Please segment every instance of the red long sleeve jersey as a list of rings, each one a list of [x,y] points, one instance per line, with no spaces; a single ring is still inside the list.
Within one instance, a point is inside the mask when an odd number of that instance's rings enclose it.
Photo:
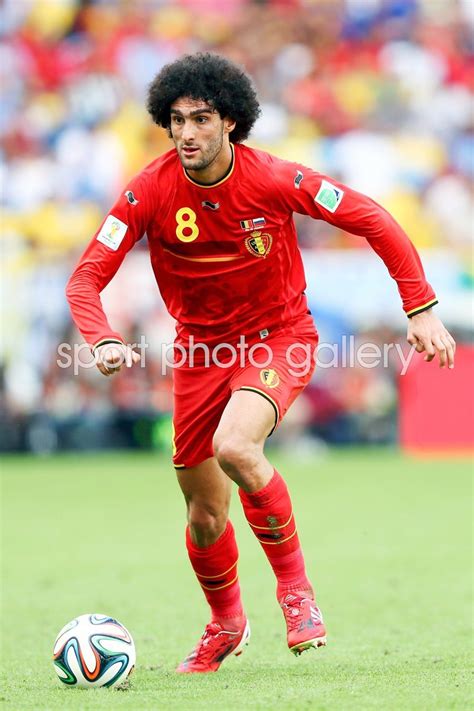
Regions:
[[[74,320],[86,341],[93,346],[107,340],[122,340],[122,336],[111,328],[103,311],[99,294],[113,277],[128,252],[146,232],[155,277],[166,306],[177,322],[178,341],[185,343],[190,335],[204,343],[237,340],[240,335],[250,335],[292,323],[308,311],[304,290],[306,286],[303,266],[292,216],[294,212],[309,215],[366,238],[385,263],[392,277],[396,280],[406,313],[410,316],[436,304],[436,296],[426,280],[418,254],[403,230],[385,210],[371,199],[304,166],[278,159],[266,153],[239,144],[232,147],[233,156],[231,168],[223,179],[212,185],[200,185],[185,173],[174,148],[154,161],[129,183],[89,245],[69,281],[67,294]]]

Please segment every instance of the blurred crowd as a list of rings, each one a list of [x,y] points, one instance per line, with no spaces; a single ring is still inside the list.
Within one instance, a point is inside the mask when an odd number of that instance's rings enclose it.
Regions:
[[[243,64],[255,80],[263,110],[249,143],[335,177],[378,200],[392,212],[424,254],[449,255],[452,289],[467,290],[472,282],[471,244],[474,124],[472,111],[474,10],[471,0],[145,0],[106,2],[89,0],[5,0],[0,7],[0,77],[2,108],[0,116],[2,203],[2,350],[1,354],[3,449],[28,448],[39,451],[65,446],[161,446],[168,434],[171,402],[169,377],[162,377],[156,355],[146,367],[109,382],[87,368],[77,376],[56,364],[58,343],[81,342],[71,326],[63,288],[72,267],[128,178],[171,145],[164,131],[153,125],[144,108],[148,84],[163,65],[186,53],[210,49]],[[300,422],[328,441],[391,441],[395,436],[396,389],[394,369],[343,372],[339,369],[321,372],[296,412],[288,432]],[[103,298],[112,323],[133,339],[144,333],[150,345],[172,340],[173,326],[159,299],[142,244],[129,257]],[[297,217],[298,234],[309,265],[314,254],[338,249],[342,266],[347,254],[366,248],[365,241],[303,217]],[[368,327],[375,342],[402,337],[395,327],[389,335],[384,324],[366,324],[362,317],[344,324],[349,331]],[[342,315],[328,301],[323,320],[332,329]],[[450,308],[443,314],[449,325]],[[368,288],[367,302],[375,300]]]

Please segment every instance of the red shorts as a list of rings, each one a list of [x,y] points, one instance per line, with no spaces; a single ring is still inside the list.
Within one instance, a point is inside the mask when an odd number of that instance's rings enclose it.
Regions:
[[[174,367],[173,463],[176,468],[192,467],[213,456],[212,440],[226,406],[235,391],[246,390],[257,392],[271,403],[275,411],[275,429],[295,399],[309,382],[315,366],[315,354],[318,338],[312,319],[307,317],[294,326],[280,329],[266,338],[249,344],[243,357],[242,350],[236,349],[235,358],[229,348],[222,347],[211,352],[208,366],[185,363],[180,367]],[[216,362],[223,363],[221,368]]]

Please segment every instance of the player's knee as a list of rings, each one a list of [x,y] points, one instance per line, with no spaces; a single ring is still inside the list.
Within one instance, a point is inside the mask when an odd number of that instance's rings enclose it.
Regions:
[[[197,545],[202,547],[210,545],[215,542],[224,531],[227,523],[227,509],[221,509],[207,504],[205,505],[198,503],[190,502],[188,506],[188,523],[191,533],[192,538]]]
[[[246,473],[251,472],[258,464],[260,450],[255,443],[249,442],[247,438],[243,437],[236,433],[228,434],[224,436],[216,433],[214,440],[214,453],[221,468],[233,479],[235,474],[241,477]]]

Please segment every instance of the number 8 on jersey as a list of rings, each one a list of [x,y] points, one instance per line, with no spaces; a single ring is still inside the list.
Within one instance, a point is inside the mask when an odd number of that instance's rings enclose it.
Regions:
[[[176,212],[176,220],[177,224],[176,231],[176,235],[179,240],[183,242],[191,242],[198,238],[199,233],[199,229],[196,223],[196,213],[191,208],[183,207]]]

